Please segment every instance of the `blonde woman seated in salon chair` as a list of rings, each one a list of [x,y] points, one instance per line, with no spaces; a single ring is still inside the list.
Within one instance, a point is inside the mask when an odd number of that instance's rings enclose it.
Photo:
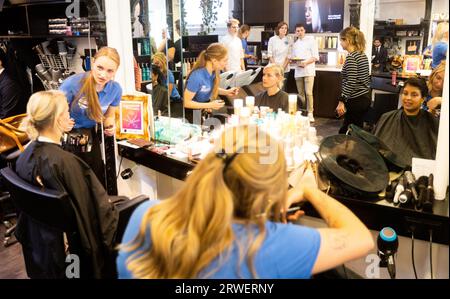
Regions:
[[[61,139],[64,132],[70,131],[74,124],[70,117],[67,99],[62,91],[41,91],[32,95],[27,106],[27,117],[24,122],[24,126],[32,142],[19,157],[16,163],[15,171],[19,177],[33,185],[68,193],[71,199],[71,204],[76,216],[81,245],[89,260],[93,262],[86,269],[82,269],[82,273],[89,273],[87,277],[101,278],[110,277],[111,273],[107,270],[108,257],[112,257],[118,223],[118,211],[110,201],[105,189],[87,163],[80,158],[61,148]],[[63,244],[53,228],[44,228],[31,217],[22,212],[18,221],[16,235],[23,247],[33,251],[33,263],[34,273],[39,273],[39,278],[65,278],[65,271],[57,266],[64,262],[65,256],[61,257],[64,252]],[[43,241],[47,246],[35,248],[36,241],[40,245]]]
[[[273,111],[277,112],[280,107],[284,112],[288,113],[289,109],[288,94],[282,90],[284,78],[284,72],[282,67],[276,64],[268,64],[263,70],[263,74],[262,83],[265,90],[257,95],[255,98],[255,106],[266,106],[270,107]]]

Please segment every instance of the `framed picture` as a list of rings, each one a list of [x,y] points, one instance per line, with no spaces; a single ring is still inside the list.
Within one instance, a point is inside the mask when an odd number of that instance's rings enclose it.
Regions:
[[[415,39],[413,40],[406,40],[405,49],[406,49],[405,52],[406,55],[419,55],[420,53],[420,48],[421,40],[419,39]]]
[[[148,120],[148,95],[124,95],[121,100],[119,107],[116,110],[116,137],[119,139],[133,139],[140,138],[148,140],[149,139]]]
[[[143,117],[143,109],[144,109],[142,101],[124,101],[120,103],[120,111],[121,111],[120,115],[121,133],[144,134]]]
[[[404,56],[403,65],[403,73],[408,74],[415,74],[418,70],[419,72],[422,62],[422,56],[420,55],[406,55]]]

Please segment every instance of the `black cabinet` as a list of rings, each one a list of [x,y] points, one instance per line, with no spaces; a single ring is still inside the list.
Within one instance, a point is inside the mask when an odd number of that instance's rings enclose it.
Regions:
[[[341,92],[341,73],[336,71],[316,71],[316,76],[314,82],[313,94],[314,96],[314,115],[319,117],[330,118],[335,118],[336,113],[335,112]]]
[[[341,84],[342,80],[340,71],[322,71],[316,69],[316,75],[314,79],[313,95],[314,97],[314,116],[328,118],[335,118],[335,112],[341,92]],[[290,94],[294,94],[298,93],[293,70],[291,70],[288,77],[285,81],[285,91]],[[300,102],[298,106],[305,110],[307,107],[302,107]]]

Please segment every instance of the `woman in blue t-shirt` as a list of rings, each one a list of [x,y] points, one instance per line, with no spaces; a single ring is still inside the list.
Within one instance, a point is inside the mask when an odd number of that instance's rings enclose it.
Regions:
[[[449,22],[442,22],[437,25],[435,36],[433,37],[432,60],[431,66],[434,70],[441,62],[441,61],[445,61],[447,52],[449,37]]]
[[[72,152],[89,164],[97,176],[101,183],[105,186],[105,171],[101,156],[100,143],[101,133],[98,133],[99,124],[103,124],[104,132],[105,136],[113,136],[115,131],[115,111],[120,102],[122,95],[122,90],[118,82],[112,81],[120,64],[120,58],[116,49],[108,47],[103,47],[98,51],[94,57],[91,71],[84,73],[74,75],[66,79],[59,88],[64,92],[68,100],[71,118],[75,121],[74,127],[65,138],[64,143],[64,149]]]
[[[161,84],[167,87],[168,93],[170,96],[171,101],[175,101],[176,102],[181,101],[181,97],[175,85],[175,78],[172,72],[167,66],[167,59],[163,52],[156,52],[152,57],[152,63],[156,65],[160,68],[161,71],[163,76],[161,79]]]
[[[198,164],[181,189],[173,196],[163,201],[149,201],[139,206],[132,216],[125,232],[117,261],[119,278],[213,278],[217,279],[242,278],[309,278],[312,274],[321,272],[367,254],[374,244],[371,233],[359,219],[346,207],[317,189],[314,174],[310,167],[305,167],[299,185],[288,191],[286,163],[282,146],[257,126],[229,127],[217,141],[215,150],[210,153]],[[286,223],[286,210],[291,204],[308,200],[328,224],[330,228],[316,229]]]
[[[211,110],[218,110],[224,106],[224,102],[221,100],[217,100],[218,95],[232,96],[238,94],[238,89],[236,87],[226,90],[219,87],[220,79],[220,71],[224,70],[227,64],[228,58],[227,50],[221,43],[213,43],[200,53],[194,66],[187,79],[186,87],[184,91],[184,107],[189,109],[198,110],[204,109]]]

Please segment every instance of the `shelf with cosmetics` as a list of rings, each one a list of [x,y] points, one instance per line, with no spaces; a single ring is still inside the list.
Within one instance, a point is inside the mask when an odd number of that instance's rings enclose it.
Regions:
[[[374,26],[373,36],[379,38],[388,52],[388,56],[392,57],[396,55],[421,55],[425,43],[427,43],[427,38],[425,34],[426,29],[429,25],[425,23],[417,24],[397,24],[393,24],[387,21],[383,21],[377,20]]]
[[[64,1],[52,1],[24,4],[19,1],[14,1],[15,5],[5,5],[0,13],[0,36],[11,38],[19,38],[30,37],[43,38],[57,36],[84,36],[105,34],[106,31],[105,18],[100,11],[92,6],[96,6],[94,2],[101,2],[99,7],[103,6],[103,1],[88,1],[76,2],[80,5],[72,8],[71,3]]]
[[[344,64],[345,60],[345,53],[340,45],[339,34],[327,33],[317,33],[315,34],[311,34],[314,38],[317,44],[318,49],[319,53],[319,60],[317,63],[318,67],[327,67],[340,68]]]

